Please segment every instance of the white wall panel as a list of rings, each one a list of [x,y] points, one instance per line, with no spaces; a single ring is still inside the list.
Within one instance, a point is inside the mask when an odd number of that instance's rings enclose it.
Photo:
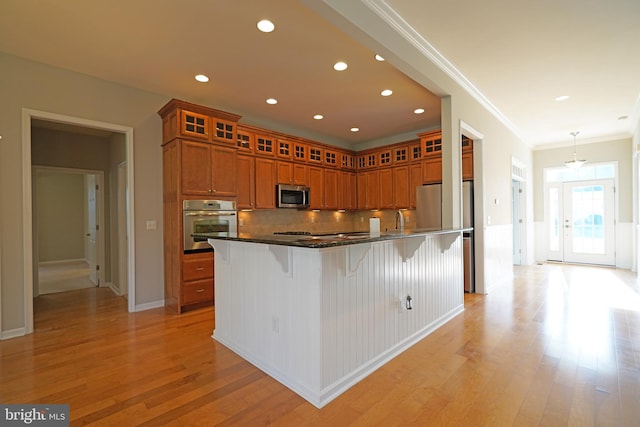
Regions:
[[[290,256],[275,257],[268,245],[230,241],[214,241],[216,252],[216,321],[214,337],[317,406],[322,406],[387,361],[463,310],[462,240],[460,233],[421,237],[422,241],[413,254],[415,244],[407,244],[408,238],[322,249],[284,247]],[[405,310],[401,304],[408,294],[413,298],[413,310]]]

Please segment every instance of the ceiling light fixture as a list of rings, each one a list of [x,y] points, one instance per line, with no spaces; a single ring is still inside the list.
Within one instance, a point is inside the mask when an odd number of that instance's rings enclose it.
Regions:
[[[323,115],[319,114],[317,114],[312,117],[316,120],[322,120],[324,118]]]
[[[340,62],[336,62],[333,67],[336,71],[343,71],[347,69],[348,67],[348,66],[345,62],[339,61]]]
[[[277,99],[273,98],[268,98],[266,101],[267,104],[274,105],[278,103]]]
[[[275,26],[271,21],[264,19],[266,20],[262,20],[257,23],[257,28],[261,31],[265,33],[269,33],[275,30]]]
[[[386,60],[381,56],[378,54],[376,54],[375,57],[376,60],[381,62]]]
[[[426,111],[422,108],[418,108],[414,110],[414,113],[417,114],[422,114]]]
[[[576,136],[581,132],[577,131],[576,131],[569,134],[573,136],[574,148],[573,155],[573,159],[568,161],[565,161],[565,165],[570,168],[575,169],[576,169],[582,166],[586,161],[587,160],[577,160],[576,149]]]
[[[569,96],[567,95],[561,95],[563,96],[559,96],[555,98],[555,101],[563,101],[569,99]]]
[[[206,75],[202,74],[199,74],[195,76],[195,80],[199,81],[197,82],[202,82],[204,83],[209,81],[209,79]]]
[[[358,132],[360,129],[357,127],[353,127],[349,130],[352,132]]]
[[[384,89],[386,90],[381,91],[381,95],[387,97],[385,96],[390,96],[393,92],[393,91],[389,89]]]

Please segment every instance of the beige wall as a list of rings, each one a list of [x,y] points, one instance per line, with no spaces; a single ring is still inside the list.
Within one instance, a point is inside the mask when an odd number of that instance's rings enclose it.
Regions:
[[[109,196],[110,192],[109,167],[110,139],[106,137],[67,132],[42,128],[31,128],[31,165],[50,166],[64,168],[98,171],[102,171],[104,175],[103,191],[103,208],[104,216],[102,225],[105,251],[105,264],[103,268],[104,280],[108,282],[111,280],[110,270],[111,262],[110,249],[111,245],[110,232],[112,222],[110,214],[111,201]],[[39,214],[40,205],[33,205],[34,214]]]
[[[633,197],[632,158],[630,154],[632,147],[632,142],[630,138],[626,139],[579,145],[575,149],[580,159],[586,159],[589,163],[612,162],[618,162],[618,186],[617,190],[618,206],[618,221],[626,223],[632,222],[633,209],[632,204]],[[573,146],[534,151],[534,177],[535,189],[534,193],[535,221],[540,222],[544,221],[544,179],[543,172],[545,168],[556,167],[563,167],[565,161],[572,158]]]
[[[144,226],[146,219],[156,219],[160,225],[162,221],[161,173],[161,121],[157,112],[171,97],[137,90],[132,88],[0,53],[0,67],[2,74],[0,81],[0,110],[2,139],[0,143],[0,224],[2,267],[0,308],[2,332],[17,333],[25,327],[24,308],[24,285],[23,204],[25,191],[22,180],[22,112],[23,108],[131,127],[134,132],[135,199],[133,205],[136,222],[135,240],[136,244],[136,304],[157,302],[163,300],[162,245],[161,227],[155,231],[146,231]]]
[[[85,192],[84,178],[82,174],[78,174],[50,171],[44,171],[35,173],[36,179],[35,187],[36,191],[34,204],[38,208],[33,212],[37,218],[38,256],[37,260],[42,262],[84,258],[84,242]]]

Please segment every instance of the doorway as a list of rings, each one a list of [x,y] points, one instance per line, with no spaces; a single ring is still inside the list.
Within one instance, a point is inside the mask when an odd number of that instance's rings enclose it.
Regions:
[[[590,180],[549,184],[547,193],[549,210],[549,247],[548,256],[549,260],[573,263],[583,263],[603,265],[615,265],[615,220],[614,179],[605,179],[603,180]]]
[[[25,219],[22,224],[23,228],[24,285],[24,307],[25,333],[30,334],[34,331],[33,311],[34,277],[37,273],[37,265],[34,261],[33,196],[31,167],[32,163],[32,121],[44,121],[63,126],[70,126],[93,130],[110,132],[112,140],[122,141],[122,156],[129,166],[126,170],[126,226],[128,239],[127,243],[126,265],[128,304],[128,312],[136,312],[135,291],[135,284],[134,217],[131,201],[134,197],[133,138],[133,128],[119,125],[29,109],[22,109],[22,160],[24,199],[24,209]],[[113,171],[114,177],[118,173]],[[115,194],[112,199],[116,199]]]
[[[105,241],[99,225],[104,222],[104,199],[102,195],[104,176],[102,171],[85,170],[42,166],[35,166],[33,186],[34,228],[34,259],[37,266],[37,273],[34,277],[34,296],[86,288],[104,284],[101,267],[104,267]]]

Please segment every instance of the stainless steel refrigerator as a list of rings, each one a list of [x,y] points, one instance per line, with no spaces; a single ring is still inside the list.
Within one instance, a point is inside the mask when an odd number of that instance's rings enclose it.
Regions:
[[[418,186],[416,189],[416,228],[430,230],[442,230],[442,184],[431,184],[429,185]]]
[[[430,184],[416,187],[416,228],[427,230],[442,230],[442,184]],[[475,292],[474,283],[473,230],[463,233],[464,277],[464,288],[465,292]],[[474,225],[473,212],[473,181],[464,181],[462,184],[462,190],[463,228],[472,228]]]
[[[463,245],[464,279],[464,291],[470,293],[475,292],[474,274],[474,235],[473,230],[463,232]],[[474,227],[474,221],[473,206],[474,202],[473,189],[473,181],[464,181],[462,184],[462,197],[463,219],[463,228],[470,228]]]

